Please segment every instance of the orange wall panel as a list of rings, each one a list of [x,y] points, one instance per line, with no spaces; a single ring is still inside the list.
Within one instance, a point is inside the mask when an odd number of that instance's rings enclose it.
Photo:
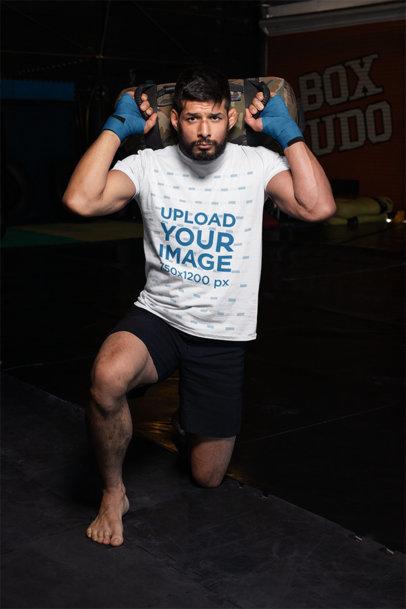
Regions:
[[[330,179],[359,179],[360,195],[388,196],[393,200],[396,210],[405,206],[405,98],[405,68],[404,21],[369,24],[273,37],[268,42],[268,73],[277,76],[282,76],[292,85],[302,105],[306,122],[305,135],[306,143],[316,155]]]

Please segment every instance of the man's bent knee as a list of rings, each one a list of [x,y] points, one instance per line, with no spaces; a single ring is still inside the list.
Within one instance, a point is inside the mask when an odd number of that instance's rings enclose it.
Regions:
[[[219,487],[222,483],[225,475],[219,475],[218,473],[204,474],[198,473],[192,471],[192,476],[194,481],[200,486],[206,488],[215,488]]]
[[[91,394],[95,402],[103,404],[122,400],[128,391],[138,386],[153,383],[159,379],[153,362],[144,344],[137,337],[126,332],[117,332],[107,338],[100,351],[93,366]]]
[[[106,416],[114,414],[120,410],[124,404],[125,398],[129,384],[120,372],[113,365],[109,366],[108,363],[98,364],[96,361],[92,374],[92,382],[90,390],[90,394],[92,402],[100,412]]]
[[[191,460],[191,473],[193,478],[198,485],[208,488],[215,488],[221,485],[227,470],[230,461],[234,446],[236,437],[222,438],[204,438],[199,436],[192,439],[191,450],[190,454]]]
[[[99,412],[105,416],[113,415],[117,413],[122,407],[124,403],[124,399],[125,395],[117,397],[115,396],[113,397],[110,393],[102,392],[98,389],[94,387],[91,387],[90,392],[90,407],[95,407]]]
[[[116,399],[125,395],[127,391],[128,383],[120,372],[120,371],[113,363],[105,362],[101,365],[96,361],[92,371],[91,395],[97,401],[103,401],[111,399]]]

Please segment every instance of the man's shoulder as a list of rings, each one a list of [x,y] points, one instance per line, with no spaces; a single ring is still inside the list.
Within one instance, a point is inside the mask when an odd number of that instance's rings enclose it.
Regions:
[[[159,160],[160,159],[165,159],[172,158],[176,155],[176,151],[177,145],[169,145],[162,148],[156,149],[147,148],[139,151],[139,154],[147,158],[155,159]]]
[[[254,165],[260,161],[265,162],[276,161],[280,156],[278,153],[262,146],[251,146],[238,144],[228,143],[228,149],[233,158],[235,163],[253,163]]]
[[[259,156],[263,157],[272,158],[280,156],[278,153],[263,146],[253,146],[234,144],[229,144],[240,150],[240,154],[244,156],[252,158],[256,158]]]
[[[136,160],[134,159],[139,159],[143,161],[148,160],[164,158],[170,158],[174,156],[176,147],[175,145],[171,145],[163,148],[158,149],[154,149],[148,148],[138,150],[134,153],[127,156],[126,158]]]

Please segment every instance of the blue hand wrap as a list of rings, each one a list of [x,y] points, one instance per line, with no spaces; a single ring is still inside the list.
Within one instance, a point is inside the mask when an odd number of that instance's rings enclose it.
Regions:
[[[290,145],[298,141],[304,141],[303,135],[299,127],[291,117],[288,109],[284,101],[278,94],[270,98],[264,109],[260,114],[263,126],[263,133],[269,135],[277,141],[281,146],[283,150]]]
[[[111,130],[120,138],[121,142],[130,135],[143,134],[144,132],[144,127],[146,122],[142,116],[137,104],[131,95],[126,92],[118,101],[115,107],[114,112],[107,120],[101,130]]]

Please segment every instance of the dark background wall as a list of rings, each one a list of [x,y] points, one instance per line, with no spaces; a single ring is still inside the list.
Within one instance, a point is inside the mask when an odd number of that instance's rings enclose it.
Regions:
[[[260,2],[176,2],[94,1],[89,2],[51,1],[28,2],[8,0],[1,4],[2,13],[3,81],[26,81],[26,92],[38,81],[72,83],[75,91],[71,101],[50,99],[46,92],[51,87],[43,86],[44,95],[9,96],[9,87],[3,88],[2,112],[3,140],[2,168],[6,223],[10,224],[61,219],[67,215],[60,202],[64,186],[78,158],[95,138],[108,115],[120,90],[146,81],[173,82],[184,67],[199,63],[207,63],[219,67],[229,78],[259,75],[263,69],[264,49],[264,36],[259,27]]]
[[[170,2],[100,1],[56,2],[48,1],[24,2],[7,0],[2,3],[3,17],[3,45],[5,49],[4,74],[10,77],[74,80],[82,91],[97,83],[105,82],[112,88],[149,79],[162,82],[174,80],[181,68],[196,62],[209,62],[223,66],[231,78],[259,69],[261,32],[258,26],[259,14],[259,2],[252,1],[232,2]]]

